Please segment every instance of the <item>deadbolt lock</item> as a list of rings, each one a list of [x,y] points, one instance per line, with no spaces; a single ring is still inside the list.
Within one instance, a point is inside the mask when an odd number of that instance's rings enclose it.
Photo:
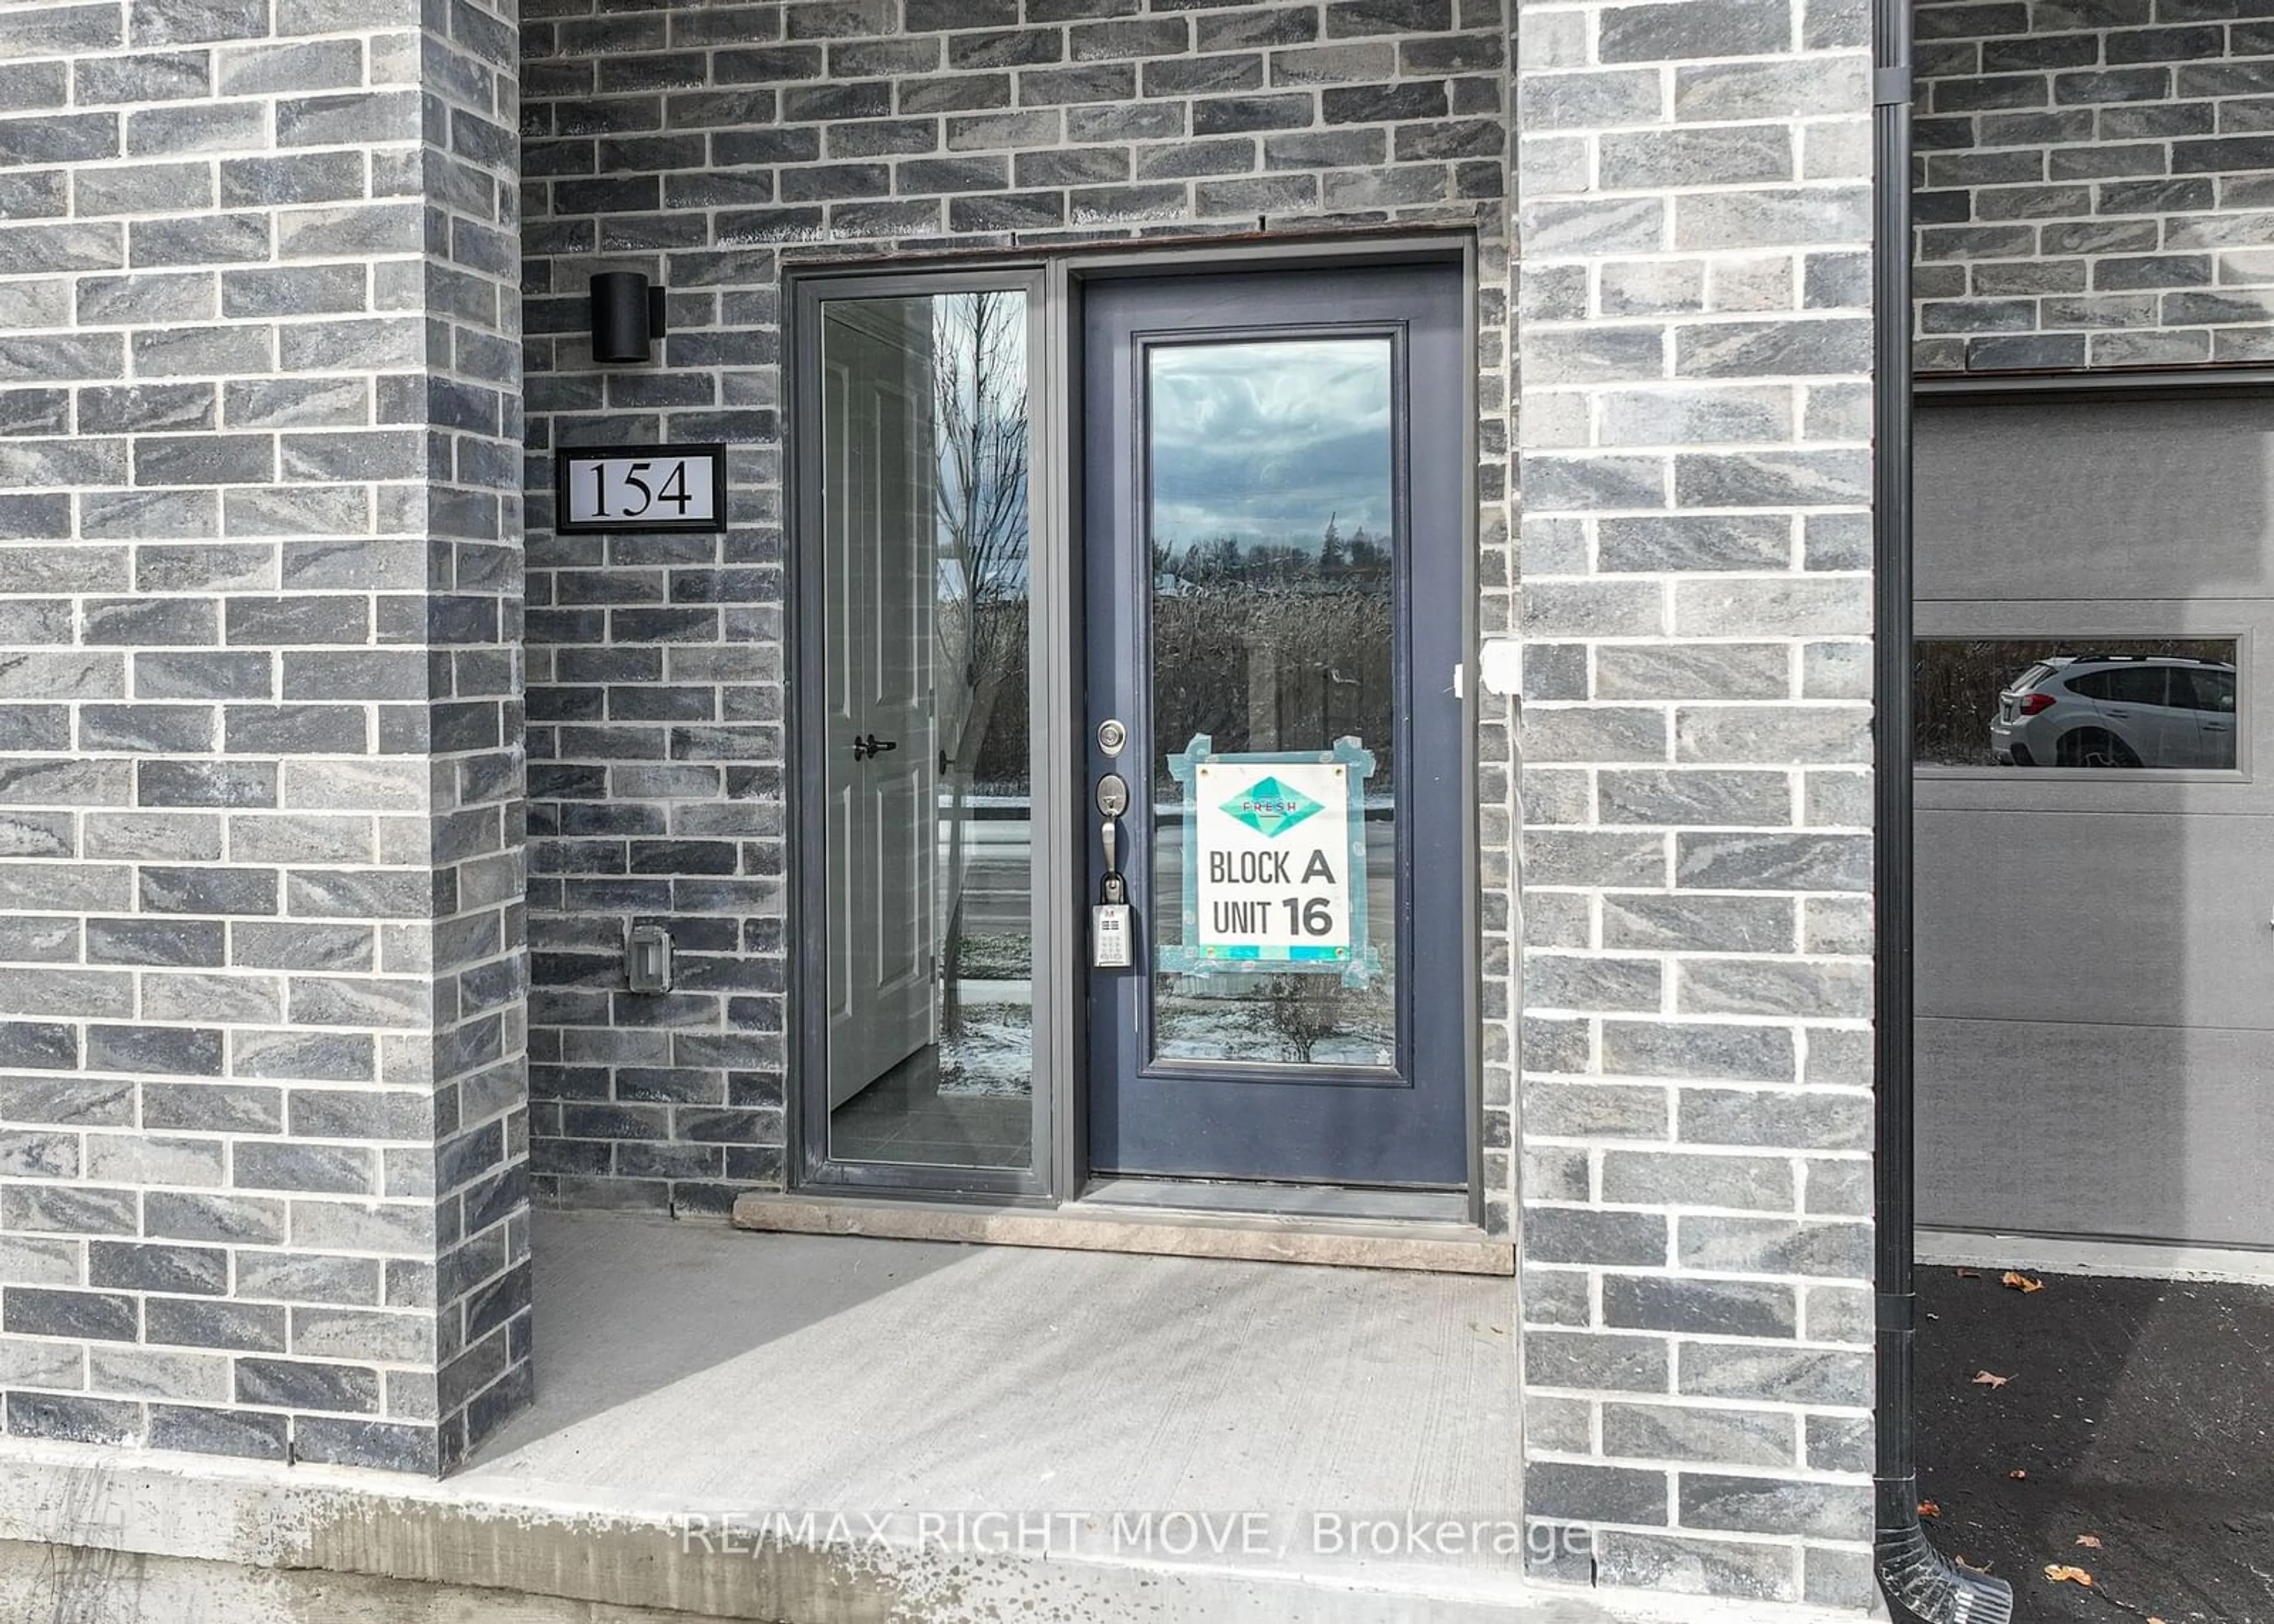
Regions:
[[[1128,734],[1125,724],[1117,718],[1107,718],[1098,725],[1096,734],[1098,748],[1103,754],[1110,758],[1118,756],[1126,745]]]

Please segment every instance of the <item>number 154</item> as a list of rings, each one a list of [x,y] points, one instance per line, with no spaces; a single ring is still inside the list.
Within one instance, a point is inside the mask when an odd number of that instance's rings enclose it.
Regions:
[[[657,466],[653,462],[644,461],[625,463],[595,462],[590,469],[595,518],[637,518],[648,513],[657,504],[670,504],[683,519],[693,499],[687,487],[687,463],[675,461],[659,486],[651,485],[649,477]],[[617,506],[610,507],[608,474],[619,468],[623,470],[617,484]]]

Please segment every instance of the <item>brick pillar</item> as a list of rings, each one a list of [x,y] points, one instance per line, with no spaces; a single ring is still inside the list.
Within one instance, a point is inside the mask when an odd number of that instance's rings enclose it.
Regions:
[[[1526,924],[1523,1032],[1527,1515],[1585,1534],[1551,1569],[1612,1583],[1860,1607],[1869,1598],[1871,1360],[1870,1117],[1871,151],[1868,8],[1859,0],[1689,0],[1611,5],[1525,5],[1518,30],[1520,472]]]
[[[422,9],[412,0],[103,0],[0,13],[0,1371],[8,1433],[433,1471],[448,1467],[526,1393],[529,1365],[519,720],[520,514],[515,20],[486,0]]]

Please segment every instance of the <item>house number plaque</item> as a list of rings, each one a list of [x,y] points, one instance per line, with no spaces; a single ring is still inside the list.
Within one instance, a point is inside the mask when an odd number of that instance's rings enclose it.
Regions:
[[[556,531],[563,533],[661,531],[723,532],[727,528],[727,485],[724,445],[563,447],[556,453]]]

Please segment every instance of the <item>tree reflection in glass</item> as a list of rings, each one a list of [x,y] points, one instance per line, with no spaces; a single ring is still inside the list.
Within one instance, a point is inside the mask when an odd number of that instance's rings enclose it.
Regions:
[[[1179,942],[1184,903],[1184,787],[1170,774],[1166,758],[1204,733],[1218,753],[1326,751],[1343,737],[1356,737],[1377,761],[1366,795],[1369,936],[1382,968],[1363,986],[1346,986],[1337,974],[1239,971],[1155,976],[1155,1051],[1161,1059],[1383,1067],[1396,1064],[1395,565],[1399,541],[1392,438],[1393,348],[1386,336],[1156,345],[1148,351],[1148,539],[1152,556],[1151,665],[1156,830],[1149,927],[1156,947]]]
[[[1022,1169],[1032,1163],[1032,859],[1028,745],[1029,420],[1026,296],[1014,290],[827,301],[823,307],[821,453],[827,710],[832,724],[827,761],[830,1154],[846,1160]]]

